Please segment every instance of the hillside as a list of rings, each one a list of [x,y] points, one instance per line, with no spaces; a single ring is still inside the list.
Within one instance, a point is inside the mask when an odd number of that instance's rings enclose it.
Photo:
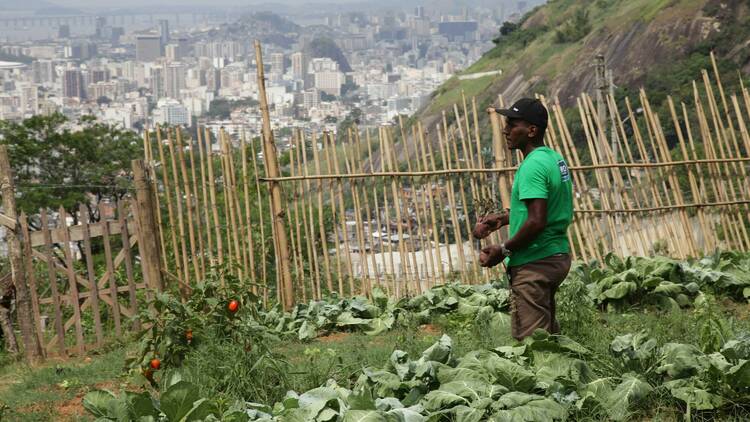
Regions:
[[[743,0],[612,0],[552,0],[528,13],[518,25],[505,24],[502,36],[499,31],[496,46],[470,67],[449,80],[434,93],[432,101],[414,116],[430,127],[441,112],[461,98],[462,90],[468,97],[476,96],[480,109],[496,103],[499,94],[509,101],[536,93],[559,98],[563,106],[574,106],[576,94],[594,91],[594,60],[598,54],[604,55],[608,68],[613,69],[618,98],[645,86],[658,109],[668,93],[680,98],[689,98],[690,81],[700,77],[700,69],[710,67],[709,52],[713,49],[720,59],[719,66],[725,75],[736,75],[738,69],[745,77],[750,71],[750,6]],[[502,75],[459,81],[459,75],[502,69]],[[734,77],[726,83],[737,84],[739,79]]]

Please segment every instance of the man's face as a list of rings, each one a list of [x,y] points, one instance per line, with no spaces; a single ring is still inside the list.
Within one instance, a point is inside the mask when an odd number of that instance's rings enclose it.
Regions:
[[[503,131],[509,149],[524,149],[528,142],[532,140],[536,134],[536,126],[533,125],[523,120],[510,118],[506,118],[506,122]]]

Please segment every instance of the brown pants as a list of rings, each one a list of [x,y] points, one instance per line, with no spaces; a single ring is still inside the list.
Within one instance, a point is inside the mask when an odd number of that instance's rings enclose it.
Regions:
[[[559,254],[518,266],[510,267],[508,271],[511,287],[511,325],[512,335],[515,339],[520,340],[532,334],[536,328],[541,328],[553,334],[559,333],[560,329],[555,312],[555,294],[559,286],[567,276],[571,265],[570,254]]]

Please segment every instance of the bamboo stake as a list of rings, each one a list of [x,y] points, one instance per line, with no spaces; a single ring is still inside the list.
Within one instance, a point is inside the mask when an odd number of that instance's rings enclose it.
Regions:
[[[158,125],[156,126],[157,142],[158,148],[162,171],[162,181],[164,184],[164,192],[167,202],[169,229],[172,248],[175,260],[176,271],[179,285],[181,286],[184,284],[183,275],[179,252],[177,239],[175,231],[175,222],[174,211],[172,201],[172,193],[169,180],[169,176],[167,166],[168,164],[165,158],[163,145],[161,137],[161,129]]]
[[[176,130],[177,152],[183,186],[183,192],[185,193],[187,212],[187,221],[189,238],[190,256],[190,260],[193,265],[193,272],[196,282],[201,279],[201,272],[198,264],[196,260],[196,250],[195,229],[193,223],[193,205],[192,192],[190,187],[184,154],[184,145],[182,141],[181,130],[178,126]],[[189,273],[186,266],[186,278]]]
[[[292,211],[294,214],[294,223],[289,223],[290,230],[294,229],[296,231],[291,236],[293,244],[292,249],[294,257],[296,261],[298,276],[297,275],[298,284],[302,290],[302,299],[305,304],[307,301],[307,295],[305,283],[304,259],[302,253],[301,231],[299,213],[299,200],[301,195],[299,182],[293,184],[292,194],[293,202]],[[299,172],[299,163],[297,157],[299,150],[299,143],[295,132],[293,135],[293,148],[290,152],[290,171],[292,175]],[[291,220],[291,212],[287,212],[288,220]]]
[[[350,249],[348,237],[348,233],[346,221],[346,211],[343,198],[343,184],[341,180],[337,178],[336,183],[336,191],[340,212],[339,217],[344,240],[344,244],[346,259],[350,295],[354,295],[355,290],[353,282],[353,267],[350,253]],[[327,132],[327,137],[329,145],[330,159],[333,163],[335,174],[340,175],[341,173],[335,148],[333,134]],[[337,251],[340,249],[337,245]]]
[[[210,136],[206,128],[202,131],[199,127],[197,130],[197,144],[199,155],[199,169],[201,181],[201,193],[203,204],[202,209],[203,209],[206,239],[207,246],[208,262],[209,266],[213,268],[215,264],[214,254],[213,239],[211,229],[211,218],[209,210],[212,207],[209,201],[207,173],[207,160],[204,156],[204,146],[203,137],[208,140]]]
[[[467,284],[467,280],[465,274],[466,262],[463,249],[463,244],[460,232],[460,226],[456,212],[455,195],[454,183],[450,177],[447,182],[448,192],[447,196],[450,210],[451,222],[453,227],[454,237],[456,243],[458,247],[459,273],[462,283]],[[439,125],[437,126],[439,145],[443,158],[444,167],[451,169],[452,167],[446,139],[447,133],[447,123],[444,116],[443,123],[446,131],[441,133]],[[452,255],[449,249],[449,256]]]
[[[267,266],[266,262],[268,254],[266,244],[267,240],[265,236],[265,227],[263,213],[263,199],[261,195],[260,184],[258,179],[260,172],[259,174],[257,163],[257,155],[253,140],[251,140],[250,145],[252,156],[253,171],[255,175],[256,198],[258,206],[259,219],[261,239],[261,249],[262,257],[261,262],[262,280],[264,288],[263,291],[263,298],[264,304],[267,304],[268,296]]]
[[[171,135],[171,131],[167,130],[167,136],[173,180],[176,203],[177,216],[179,235],[179,243],[182,255],[182,268],[184,285],[189,287],[189,266],[187,248],[185,237],[185,228],[182,203],[182,195],[179,181],[173,141]],[[183,298],[186,299],[187,292],[183,290]],[[175,251],[176,259],[180,259],[177,256],[178,251]]]
[[[206,158],[208,179],[209,195],[216,241],[218,264],[221,268],[224,265],[223,244],[218,212],[218,206],[216,196],[216,191],[215,187],[216,179],[214,173],[214,161],[212,153],[212,143],[207,130],[204,138],[206,149]],[[224,285],[223,267],[221,273],[221,285]]]
[[[409,257],[404,240],[404,233],[402,223],[404,220],[402,213],[402,208],[400,195],[397,178],[393,177],[390,184],[396,217],[397,233],[399,240],[398,246],[399,252],[399,258],[404,276],[403,280],[398,280],[397,288],[403,283],[404,289],[409,295],[409,280],[410,270]],[[386,128],[381,128],[381,135],[383,142],[384,148],[383,152],[386,158],[385,162],[392,172],[396,167],[393,157],[392,148],[392,143],[389,138],[389,134]]]
[[[190,220],[192,225],[193,218],[195,219],[195,234],[197,238],[198,248],[197,252],[198,258],[199,279],[204,279],[206,270],[205,255],[205,247],[203,239],[203,230],[204,226],[201,222],[201,214],[199,209],[208,207],[206,203],[201,204],[200,197],[198,194],[198,186],[196,172],[196,163],[194,151],[193,152],[195,145],[191,137],[190,141],[189,154],[192,188],[191,194],[194,199],[195,218],[191,215]],[[199,129],[196,133],[200,133]]]
[[[148,150],[149,161],[147,161],[148,165],[147,167],[150,174],[152,189],[154,193],[155,205],[157,210],[156,214],[160,243],[162,263],[164,270],[168,270],[168,264],[165,238],[162,217],[162,212],[159,195],[158,180],[158,176],[154,166],[153,152],[151,148],[150,133],[148,129],[144,133],[144,145]]]
[[[427,191],[425,184],[423,182],[419,190],[415,187],[418,185],[416,179],[412,178],[412,184],[414,195],[415,210],[417,214],[419,238],[423,259],[423,263],[427,265],[427,269],[423,273],[426,283],[427,289],[434,285],[435,271],[435,266],[433,260],[433,248],[431,247],[428,249],[425,244],[425,238],[430,241],[429,235],[425,234],[426,227],[427,211],[425,204],[425,200]],[[420,167],[421,161],[419,160],[418,125],[412,125],[412,139],[414,143],[415,151],[415,169],[422,171],[426,169]],[[418,198],[417,193],[421,191],[421,198]]]
[[[334,235],[336,262],[336,267],[338,279],[338,289],[341,296],[345,295],[344,291],[343,276],[341,253],[341,247],[340,240],[335,227],[337,220],[340,227],[344,224],[342,228],[342,236],[346,239],[345,223],[341,222],[343,217],[341,215],[344,211],[337,208],[339,196],[334,199],[334,193],[332,190],[331,197],[331,204],[332,218],[334,222]],[[328,133],[326,130],[322,135],[323,152],[326,158],[327,173],[333,176],[332,162],[336,161],[335,152],[331,151],[332,147],[328,137]],[[348,255],[348,246],[347,249],[347,257]],[[343,209],[343,202],[341,207]]]
[[[325,232],[324,219],[323,184],[321,179],[318,179],[317,184],[317,199],[318,217],[320,241],[324,259],[324,265],[326,276],[326,281],[329,294],[330,293],[334,292],[331,271],[331,266],[327,243],[327,237]],[[320,161],[317,143],[317,138],[314,133],[311,140],[312,142],[313,157],[315,173],[319,175],[321,171]],[[342,293],[340,289],[338,293]]]
[[[452,254],[450,251],[450,244],[448,236],[448,230],[443,230],[444,240],[447,250],[449,274],[454,272]],[[442,198],[442,194],[443,190],[442,189],[438,197],[438,205],[440,209],[440,221],[441,227],[446,228],[446,220],[444,214],[445,207]],[[430,158],[430,165],[433,172],[436,168],[436,161],[435,156],[433,153],[432,144],[428,142],[426,143],[428,154],[427,154]],[[436,132],[440,138],[440,127],[436,124]],[[448,281],[444,274],[444,282]],[[437,147],[440,148],[440,142]]]
[[[359,193],[359,186],[355,178],[349,187],[352,188],[355,223],[355,232],[359,248],[360,264],[363,269],[361,279],[360,293],[364,296],[371,297],[371,287],[369,277],[369,266],[367,260],[367,255],[364,242],[363,225],[361,218],[361,213]],[[354,155],[354,146],[351,133],[351,128],[348,128],[347,141],[343,148],[345,153],[345,163],[347,173],[351,173],[357,160]]]
[[[251,226],[251,209],[248,178],[247,153],[246,136],[243,129],[241,136],[241,150],[242,172],[243,195],[245,211],[245,235],[247,239],[247,243],[249,248],[248,261],[250,270],[249,274],[252,280],[253,284],[251,289],[253,294],[257,295],[257,278],[255,262],[255,249]]]
[[[288,310],[293,306],[292,300],[292,292],[291,275],[289,266],[288,249],[283,219],[282,198],[281,186],[277,183],[270,183],[271,195],[271,205],[274,227],[274,235],[278,244],[277,255],[281,270],[280,278],[284,287],[286,300],[283,307]],[[265,88],[265,80],[260,41],[256,40],[255,47],[260,105],[263,126],[264,156],[267,167],[268,174],[272,177],[278,176],[279,172],[273,133],[270,124],[270,118]]]
[[[321,267],[318,258],[318,254],[315,245],[315,226],[313,210],[313,201],[311,197],[307,209],[307,213],[308,217],[305,221],[305,230],[307,239],[310,258],[313,265],[312,270],[314,282],[314,298],[319,301],[322,298],[321,285],[321,278],[320,273]],[[302,147],[302,158],[304,173],[306,177],[309,173],[309,169],[306,148],[306,142],[304,136],[304,132],[300,130],[300,139]],[[313,192],[309,179],[304,181],[307,194],[311,196]],[[311,147],[315,150],[315,144]],[[309,219],[309,226],[306,224]]]
[[[218,141],[220,150],[219,155],[219,178],[221,179],[222,195],[223,202],[224,226],[226,234],[226,239],[222,239],[222,241],[226,240],[226,257],[229,264],[228,269],[230,274],[235,274],[237,261],[232,262],[234,257],[233,254],[235,253],[232,242],[233,238],[234,226],[232,217],[233,211],[231,196],[230,178],[229,174],[230,170],[228,169],[225,133],[222,127],[219,131]]]
[[[306,205],[306,195],[310,192],[309,183],[300,181],[298,187],[300,194],[298,199],[302,217],[302,229],[304,233],[307,256],[307,260],[309,268],[309,276],[311,296],[314,300],[319,300],[319,276],[317,272],[318,267],[317,262],[317,255],[314,250],[312,241],[313,235],[310,230],[310,224],[308,222],[308,211],[312,212]],[[296,153],[296,162],[300,173],[306,174],[307,170],[306,159],[304,158],[306,154],[304,136],[301,130],[295,131],[296,137],[295,151]]]
[[[436,246],[430,248],[431,250],[436,252],[436,262],[439,267],[440,279],[442,283],[446,282],[446,278],[442,258],[439,235],[440,232],[437,228],[437,219],[435,213],[435,207],[433,197],[433,189],[435,185],[435,182],[433,178],[428,179],[429,186],[426,190],[429,204],[430,216],[432,227],[433,240]],[[425,143],[424,132],[420,122],[418,122],[419,142],[421,149],[422,164],[425,171],[429,168],[427,159],[428,153]],[[430,287],[434,287],[435,283],[434,282]],[[442,205],[441,207],[441,217],[442,215]]]
[[[706,147],[705,151],[707,158],[715,158],[717,155],[713,146],[713,137],[698,93],[697,86],[694,81],[693,88],[696,110],[700,131]],[[722,175],[721,165],[715,164],[709,167],[709,173],[715,196],[722,200],[728,200],[731,196],[727,193],[726,186],[727,179]],[[727,242],[729,247],[739,248],[740,239],[739,234],[736,230],[737,225],[735,221],[735,216],[725,211],[723,214],[724,223],[722,224]],[[730,189],[733,189],[730,183]]]
[[[703,70],[702,72],[704,84],[706,90],[709,106],[716,135],[717,144],[719,146],[720,158],[724,158],[728,157],[732,148],[729,143],[725,134],[726,132],[723,121],[719,116],[718,106],[715,99],[707,71]],[[731,170],[729,164],[725,163],[724,167],[724,172],[728,177],[725,179],[729,186],[732,198],[736,200],[738,196],[731,179],[736,179],[737,173],[742,173],[744,180],[747,177],[743,167],[739,170],[737,163],[731,163]],[[737,225],[734,227],[737,233],[737,238],[740,250],[744,251],[748,250],[746,245],[750,246],[750,241],[744,224],[742,224],[742,216],[738,207],[736,213]],[[734,134],[734,128],[728,113],[728,109],[721,85],[719,80],[719,87],[721,92],[722,98],[731,130],[731,139],[732,139],[737,151],[739,151],[736,138]],[[742,187],[747,184],[739,183],[737,189],[743,196],[747,196],[747,187]],[[716,74],[718,78],[718,70]]]
[[[237,265],[237,272],[240,278],[243,278],[244,272],[240,265],[242,261],[239,237],[241,231],[239,223],[240,218],[239,203],[236,199],[237,193],[233,159],[233,149],[229,135],[223,132],[224,137],[226,180],[229,196],[225,196],[225,203],[229,210],[231,232],[234,249],[234,258]]]
[[[380,213],[381,208],[378,201],[377,184],[373,191],[376,223],[378,230],[378,238],[380,242],[380,252],[383,263],[385,279],[383,283],[387,293],[390,297],[391,293],[391,287],[388,282],[395,273],[392,246],[390,240],[390,229],[388,225],[387,231],[389,236],[388,243],[388,261],[390,264],[390,273],[388,271],[386,264],[385,253],[383,249],[382,232],[383,225],[381,220]],[[368,160],[371,170],[374,170],[374,163],[373,158],[372,143],[369,128],[366,131],[366,139],[368,151]],[[377,275],[379,268],[378,267],[376,264],[375,269]],[[381,161],[381,171],[382,169],[382,159]],[[391,274],[390,278],[387,274]]]
[[[467,163],[467,167],[475,167],[471,156],[471,152],[467,144],[466,138],[460,124],[460,117],[456,103],[454,104],[454,112],[458,123],[457,126],[464,156],[463,161]],[[468,215],[468,202],[466,197],[463,177],[459,177],[459,190],[461,198],[465,224],[466,228],[467,236],[471,235],[472,230]],[[462,160],[458,152],[457,142],[449,142],[448,139],[449,134],[446,131],[446,140],[452,147],[453,153],[458,168],[462,167],[460,163]],[[480,271],[477,260],[475,256],[472,260],[472,270],[475,280],[479,280]],[[470,177],[470,185],[472,198],[479,197],[474,183],[473,178]],[[468,134],[469,129],[468,124],[468,117],[465,113],[466,129]],[[466,111],[465,98],[464,99],[464,111]],[[463,250],[464,246],[462,242],[461,249]],[[448,151],[450,155],[450,149]]]
[[[403,228],[402,224],[406,224],[406,235],[408,239],[401,236],[399,243],[402,244],[405,254],[402,258],[406,264],[407,274],[413,275],[411,280],[413,287],[408,291],[415,292],[420,291],[419,273],[416,255],[413,246],[413,235],[411,229],[411,217],[408,211],[408,204],[403,197],[404,189],[401,177],[393,179],[396,183],[398,196],[394,198],[395,205],[398,207],[397,214],[401,213],[398,222],[403,234]],[[392,132],[387,127],[383,128],[384,139],[392,170],[398,170],[398,160],[395,149]],[[405,280],[405,285],[409,286],[410,281],[408,275]]]
[[[373,220],[368,196],[366,188],[362,186],[364,205],[368,227],[369,241],[367,242],[371,245],[369,254],[373,270],[376,285],[381,286],[381,281],[376,256],[374,248],[372,224]],[[355,133],[356,149],[356,156],[360,158],[355,164],[356,171],[363,172],[362,165],[363,157],[363,153],[361,149],[361,140],[359,131],[355,126],[354,135]],[[368,159],[371,164],[371,155],[369,152],[369,139],[368,141]],[[384,256],[381,249],[380,253],[381,257]],[[372,293],[372,287],[370,284],[369,288]],[[378,225],[378,231],[380,231],[379,223]]]

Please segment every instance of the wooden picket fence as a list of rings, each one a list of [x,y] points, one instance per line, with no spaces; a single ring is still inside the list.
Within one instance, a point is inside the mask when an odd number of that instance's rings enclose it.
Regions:
[[[122,200],[112,207],[102,204],[99,208],[100,221],[89,224],[89,210],[82,205],[77,215],[78,224],[70,225],[68,220],[73,220],[62,207],[52,217],[45,208],[32,218],[21,212],[17,223],[3,219],[6,230],[18,230],[26,283],[29,289],[35,332],[44,353],[51,352],[63,356],[70,354],[82,355],[87,350],[103,345],[106,337],[113,333],[118,337],[130,330],[140,330],[140,324],[136,316],[141,305],[152,292],[146,288],[137,258],[138,235],[133,216],[136,209],[129,200]],[[95,261],[103,261],[99,268],[95,268]],[[138,291],[145,291],[146,295],[139,295]]]
[[[499,243],[505,230],[480,243],[469,236],[476,219],[491,207],[509,206],[513,175],[522,157],[507,150],[500,116],[490,111],[490,127],[480,126],[477,100],[464,98],[429,128],[418,122],[361,130],[354,126],[344,133],[311,133],[295,128],[291,137],[272,144],[282,150],[277,154],[268,144],[272,133],[232,135],[199,127],[196,140],[177,128],[158,129],[145,138],[146,160],[152,164],[154,189],[158,192],[163,268],[182,286],[204,277],[212,266],[231,263],[226,272],[257,281],[256,292],[268,301],[270,295],[286,305],[319,298],[331,292],[344,296],[367,294],[377,285],[395,297],[419,293],[430,286],[455,280],[473,284],[500,278],[502,269],[482,269],[477,264],[478,250],[487,243]],[[717,249],[749,250],[750,183],[747,179],[750,145],[746,122],[750,117],[750,96],[744,85],[738,94],[726,95],[715,67],[712,75],[704,70],[701,84],[695,83],[692,104],[669,101],[669,116],[656,115],[645,92],[640,91],[637,107],[628,101],[620,105],[611,97],[596,101],[584,93],[577,100],[578,119],[566,119],[558,100],[539,97],[551,111],[546,143],[566,158],[574,179],[576,215],[568,234],[575,260],[603,259],[610,251],[622,255],[665,254],[680,258],[699,256]],[[277,186],[284,192],[282,207],[273,208],[268,194]],[[676,148],[670,149],[665,133],[674,133]],[[573,139],[573,127],[580,127],[579,138]],[[496,107],[506,103],[498,97]]]

